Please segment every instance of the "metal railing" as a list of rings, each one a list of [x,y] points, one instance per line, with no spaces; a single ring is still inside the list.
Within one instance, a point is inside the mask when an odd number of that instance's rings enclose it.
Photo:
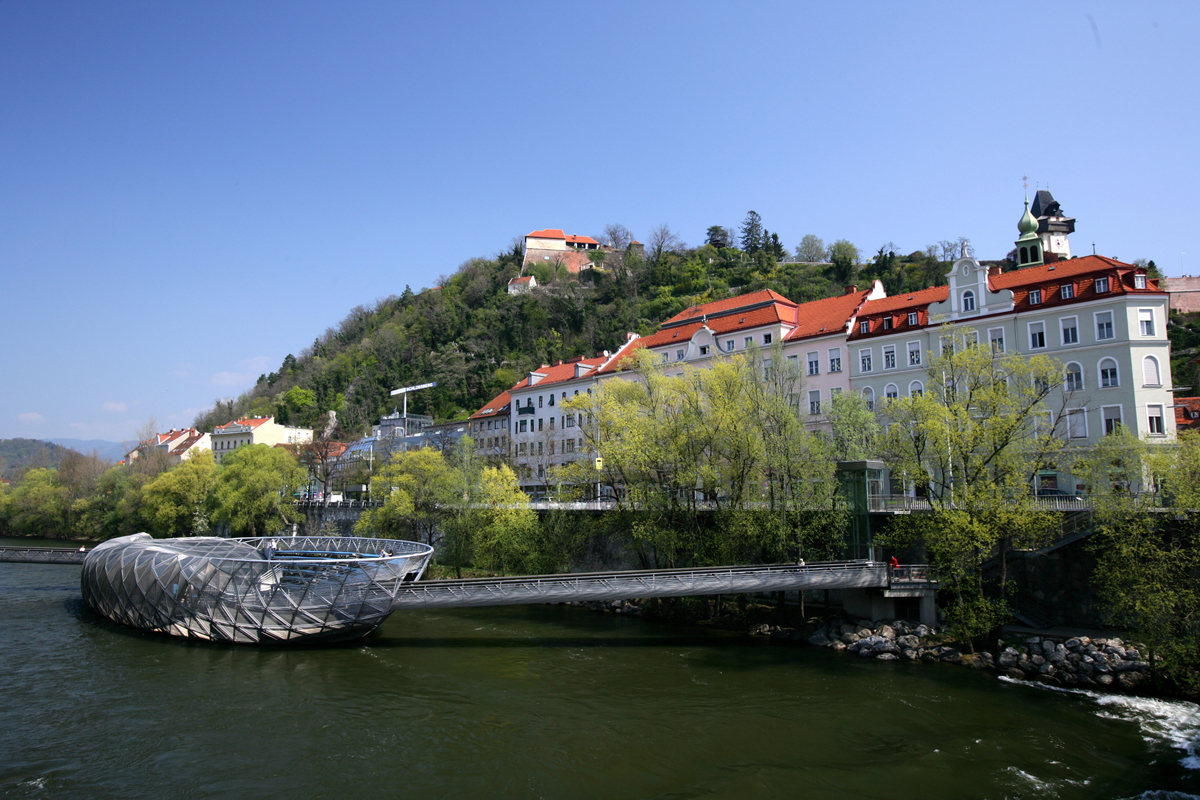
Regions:
[[[59,564],[82,564],[87,553],[75,549],[35,547],[0,547],[0,562]]]

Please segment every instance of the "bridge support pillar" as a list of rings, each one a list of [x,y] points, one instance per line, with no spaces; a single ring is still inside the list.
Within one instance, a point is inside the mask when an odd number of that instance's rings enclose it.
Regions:
[[[841,590],[843,606],[847,614],[861,619],[878,620],[911,619],[917,617],[920,623],[933,627],[937,625],[936,588],[927,588],[906,587],[889,589],[866,588]]]

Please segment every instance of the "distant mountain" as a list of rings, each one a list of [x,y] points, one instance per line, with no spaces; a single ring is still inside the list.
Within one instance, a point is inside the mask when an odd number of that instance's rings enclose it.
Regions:
[[[114,442],[103,440],[83,440],[59,438],[49,440],[51,443],[72,449],[84,455],[90,455],[95,451],[99,458],[107,461],[116,462],[122,459],[137,442]]]
[[[0,439],[0,476],[11,479],[29,469],[36,468],[56,468],[69,449],[53,443],[39,440],[16,438],[12,439]]]

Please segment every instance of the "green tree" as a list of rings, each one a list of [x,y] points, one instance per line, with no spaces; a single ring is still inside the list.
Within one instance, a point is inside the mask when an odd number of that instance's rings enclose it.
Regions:
[[[209,508],[216,478],[217,467],[212,451],[202,450],[151,481],[143,489],[145,513],[153,522],[155,536],[168,537],[206,535],[209,530]]]
[[[705,243],[712,246],[718,250],[730,247],[732,243],[732,237],[729,231],[722,226],[714,225],[707,228]]]
[[[390,538],[409,539],[430,544],[437,543],[448,504],[454,502],[458,477],[439,449],[423,448],[418,450],[396,453],[386,465],[375,472],[371,479],[372,497],[383,500],[382,507],[366,511],[359,518],[355,530],[361,534],[373,534]]]
[[[213,521],[228,523],[235,534],[247,536],[266,536],[276,533],[300,518],[292,503],[293,493],[304,483],[305,474],[293,455],[285,449],[259,444],[242,446],[224,456],[217,471],[213,490],[214,504]]]
[[[65,538],[68,534],[67,516],[70,504],[70,497],[59,481],[57,469],[37,468],[28,471],[13,489],[8,501],[10,525],[13,532],[21,536],[36,536],[50,538]]]
[[[855,268],[860,260],[859,251],[854,244],[845,239],[839,239],[829,246],[828,255],[831,265],[828,270],[831,279],[835,284],[846,285],[853,282],[855,275]]]
[[[469,510],[460,524],[468,524],[475,533],[477,558],[482,566],[503,572],[517,571],[528,572],[538,563],[537,542],[538,520],[526,494],[521,491],[517,477],[507,464],[497,467],[482,467],[478,484],[468,493]]]
[[[742,223],[740,242],[742,250],[748,254],[752,255],[764,247],[764,231],[760,215],[751,209]]]
[[[806,234],[802,239],[795,252],[797,259],[803,262],[820,263],[824,263],[827,256],[827,249],[825,244],[821,238],[811,234]]]
[[[1089,544],[1098,561],[1091,580],[1113,627],[1126,629],[1143,646],[1157,688],[1195,692],[1200,686],[1200,547],[1200,431],[1185,431],[1179,435],[1177,446],[1149,445],[1126,433],[1106,436],[1094,452],[1084,455],[1076,469],[1088,481],[1097,531]],[[1160,492],[1154,496],[1131,491],[1147,480]]]
[[[1007,552],[1015,546],[1030,547],[1047,540],[1055,529],[1056,515],[1039,507],[1032,489],[1039,470],[1055,466],[1062,447],[1060,408],[1050,408],[1053,397],[1061,398],[1062,366],[1050,358],[995,354],[990,348],[961,340],[955,330],[943,328],[944,352],[929,359],[924,390],[887,403],[882,412],[884,425],[883,448],[894,475],[899,475],[929,498],[933,512],[898,522],[884,540],[898,546],[923,543],[945,586],[955,593],[955,603],[946,611],[961,638],[969,643],[982,637],[1005,615],[1002,601],[984,595],[982,563],[994,555],[999,558],[1001,591],[1006,587]]]
[[[877,440],[880,432],[877,415],[867,407],[866,400],[858,393],[838,393],[832,397],[827,417],[831,426],[830,433],[834,459],[840,461],[858,461],[878,457]]]

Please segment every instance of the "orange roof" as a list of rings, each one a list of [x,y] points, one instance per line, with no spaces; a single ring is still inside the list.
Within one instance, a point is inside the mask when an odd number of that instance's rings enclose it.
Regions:
[[[1013,292],[1014,307],[1018,310],[1028,309],[1031,305],[1054,306],[1116,294],[1151,294],[1162,293],[1156,279],[1148,279],[1146,289],[1134,288],[1133,275],[1146,273],[1144,269],[1102,256],[1090,255],[1079,258],[1054,262],[1046,265],[1019,270],[989,277],[989,281],[994,290],[1009,289]],[[1095,280],[1104,277],[1110,277],[1107,293],[1095,292]],[[1073,285],[1072,297],[1063,299],[1057,287],[1068,283]],[[1042,289],[1041,304],[1028,303],[1030,290]]]
[[[568,243],[581,244],[600,244],[595,239],[586,236],[570,235],[565,237]]]
[[[514,392],[519,389],[540,388],[552,384],[576,379],[576,366],[581,364],[589,368],[585,375],[590,376],[596,374],[599,368],[608,360],[604,357],[588,359],[576,359],[566,362],[559,362],[554,365],[543,365],[532,372],[544,376],[531,387],[528,376],[519,381],[509,391]]]
[[[928,323],[928,306],[933,303],[943,302],[949,298],[949,286],[938,286],[885,298],[869,301],[863,305],[858,314],[858,323],[865,321],[869,324],[869,333],[861,333],[859,325],[850,331],[849,339],[854,340],[880,334],[920,328]],[[885,330],[881,322],[882,319],[890,316],[894,319],[893,327]],[[915,312],[918,316],[916,325],[908,325],[908,312]]]
[[[470,416],[469,419],[475,419],[494,416],[503,413],[508,410],[511,400],[511,396],[508,391],[504,391],[499,395],[484,406],[478,411]]]
[[[221,429],[235,427],[245,427],[256,428],[273,419],[273,417],[246,418],[241,418],[216,428],[213,433],[223,432]]]
[[[562,239],[566,238],[562,229],[546,229],[544,230],[536,230],[528,234],[526,238]]]
[[[532,276],[525,276],[523,277],[514,277],[509,283],[510,285],[515,284],[519,284],[530,283]]]
[[[693,320],[698,320],[706,316],[710,318],[725,314],[733,314],[753,306],[765,306],[775,302],[794,309],[797,305],[792,301],[772,290],[760,290],[755,292],[726,299],[689,307],[661,324],[663,328]]]
[[[869,289],[835,297],[805,303],[796,308],[796,327],[786,335],[786,341],[791,341],[845,332],[847,324],[863,304],[871,290]]]

